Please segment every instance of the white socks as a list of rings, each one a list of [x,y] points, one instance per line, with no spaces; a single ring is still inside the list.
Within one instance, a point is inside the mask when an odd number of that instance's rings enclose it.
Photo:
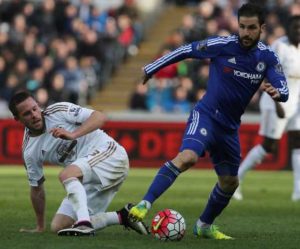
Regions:
[[[90,218],[87,205],[87,199],[86,192],[83,186],[80,181],[77,178],[73,177],[64,181],[63,183],[67,192],[68,199],[71,203],[75,212],[76,212],[77,216],[77,220],[80,221],[84,220],[85,221],[90,221]]]
[[[262,162],[267,153],[264,149],[260,143],[259,145],[257,145],[253,148],[250,151],[247,155],[246,157],[241,164],[238,172],[239,180],[242,181],[247,171],[251,169],[257,165],[258,164]]]
[[[152,205],[151,204],[150,202],[146,200],[142,200],[139,204],[138,202],[138,205],[141,205],[146,207],[148,211],[149,210],[150,210]]]
[[[211,226],[211,224],[209,224],[202,222],[199,218],[196,223],[196,225],[200,228],[207,228]]]
[[[293,194],[295,198],[300,199],[300,150],[299,148],[297,149],[293,149],[292,152],[292,164],[294,179],[294,187]]]
[[[95,215],[91,216],[91,221],[94,228],[94,229],[99,230],[111,225],[113,225],[120,224],[120,220],[118,215],[117,212],[108,212],[104,213],[99,213]]]

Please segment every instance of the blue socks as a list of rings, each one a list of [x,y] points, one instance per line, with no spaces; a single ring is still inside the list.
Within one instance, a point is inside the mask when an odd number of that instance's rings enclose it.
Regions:
[[[151,203],[151,204],[162,194],[171,186],[177,177],[181,172],[171,161],[167,161],[160,169],[157,174],[143,199]]]
[[[228,204],[234,192],[232,193],[226,193],[216,184],[210,195],[209,199],[204,211],[203,212],[200,217],[201,221],[207,224],[212,224],[214,220],[223,210]]]

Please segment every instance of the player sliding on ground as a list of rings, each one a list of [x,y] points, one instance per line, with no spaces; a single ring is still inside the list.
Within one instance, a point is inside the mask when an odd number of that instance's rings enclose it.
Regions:
[[[16,120],[25,125],[25,131],[23,143],[23,156],[31,191],[31,198],[36,217],[36,229],[21,229],[25,232],[41,232],[45,230],[45,200],[43,162],[57,164],[65,167],[59,174],[59,179],[67,193],[67,197],[63,199],[51,223],[51,230],[61,235],[71,236],[94,235],[96,229],[102,229],[110,225],[120,224],[141,234],[149,234],[143,222],[133,222],[128,219],[128,212],[132,205],[128,204],[120,210],[115,212],[105,212],[110,203],[127,176],[129,168],[128,158],[125,149],[103,131],[98,129],[103,125],[105,119],[102,113],[65,102],[53,104],[42,111],[33,97],[28,92],[17,92],[10,101],[9,107]]]
[[[280,63],[276,55],[270,48],[259,41],[260,35],[265,28],[263,10],[258,6],[251,4],[244,4],[238,11],[239,34],[226,37],[215,37],[185,45],[149,64],[144,67],[144,84],[156,72],[167,65],[177,62],[186,58],[211,59],[207,92],[201,101],[196,104],[189,117],[179,153],[174,159],[165,163],[158,172],[142,201],[130,210],[130,215],[133,220],[141,220],[145,217],[155,200],[168,189],[180,174],[197,163],[199,157],[204,156],[205,150],[209,152],[218,180],[211,193],[205,208],[196,223],[193,231],[195,235],[201,238],[220,239],[231,239],[233,238],[219,231],[213,223],[216,217],[220,215],[229,202],[235,190],[238,186],[238,179],[237,175],[240,162],[240,146],[238,134],[241,116],[254,94],[259,88],[264,78],[269,80],[264,86],[264,91],[277,101],[285,102],[288,98],[288,90],[285,77],[281,69]]]

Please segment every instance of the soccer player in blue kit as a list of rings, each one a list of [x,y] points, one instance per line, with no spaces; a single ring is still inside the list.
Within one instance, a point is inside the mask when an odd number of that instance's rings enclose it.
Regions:
[[[289,94],[282,68],[276,54],[267,46],[258,40],[265,27],[263,10],[257,5],[248,3],[241,6],[238,12],[238,18],[239,28],[238,35],[223,37],[214,37],[182,46],[170,53],[158,59],[144,67],[144,84],[155,72],[168,65],[187,58],[195,58],[200,59],[211,58],[210,69],[207,91],[203,99],[196,104],[189,117],[179,153],[174,159],[165,163],[158,172],[142,201],[132,208],[129,214],[133,220],[143,220],[155,200],[168,189],[180,174],[197,163],[198,158],[204,156],[205,151],[209,152],[218,180],[211,193],[205,208],[194,226],[193,233],[201,238],[220,239],[233,239],[220,231],[213,223],[216,217],[220,215],[229,202],[239,183],[237,175],[241,158],[238,132],[241,116],[252,97],[259,88],[265,78],[269,81],[263,85],[264,91],[270,95],[275,101],[286,102]]]

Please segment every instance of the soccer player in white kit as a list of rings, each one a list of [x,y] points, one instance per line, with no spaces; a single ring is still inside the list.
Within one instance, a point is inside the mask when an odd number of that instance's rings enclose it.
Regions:
[[[290,94],[287,102],[283,103],[276,103],[265,93],[262,94],[260,101],[261,121],[259,133],[263,138],[263,142],[251,149],[240,166],[238,174],[240,183],[240,185],[233,196],[236,200],[242,200],[243,198],[241,188],[241,184],[244,179],[246,172],[254,167],[263,160],[268,153],[276,153],[278,142],[282,136],[284,131],[287,130],[291,141],[292,157],[291,161],[294,175],[294,186],[291,200],[296,201],[300,200],[300,100],[300,19],[300,15],[290,17],[289,24],[287,32],[287,36],[281,38],[275,41],[272,45],[272,47],[278,55],[282,65],[284,72],[286,76]],[[280,113],[283,109],[284,118],[280,118]]]
[[[103,131],[99,129],[105,121],[104,115],[100,112],[85,108],[66,102],[62,102],[51,105],[42,111],[35,100],[29,93],[23,91],[15,94],[10,101],[9,107],[16,120],[25,125],[25,130],[22,149],[24,161],[31,190],[30,194],[37,221],[36,229],[22,229],[28,232],[41,232],[45,230],[45,200],[43,164],[46,162],[63,166],[64,168],[59,174],[59,179],[67,193],[67,197],[63,199],[51,223],[51,230],[61,235],[94,235],[96,229],[101,229],[109,225],[120,224],[132,229],[141,234],[148,234],[147,226],[140,222],[133,222],[128,219],[128,212],[133,204],[128,204],[120,210],[115,212],[105,212],[118,190],[128,175],[129,167],[128,157],[125,149]]]

